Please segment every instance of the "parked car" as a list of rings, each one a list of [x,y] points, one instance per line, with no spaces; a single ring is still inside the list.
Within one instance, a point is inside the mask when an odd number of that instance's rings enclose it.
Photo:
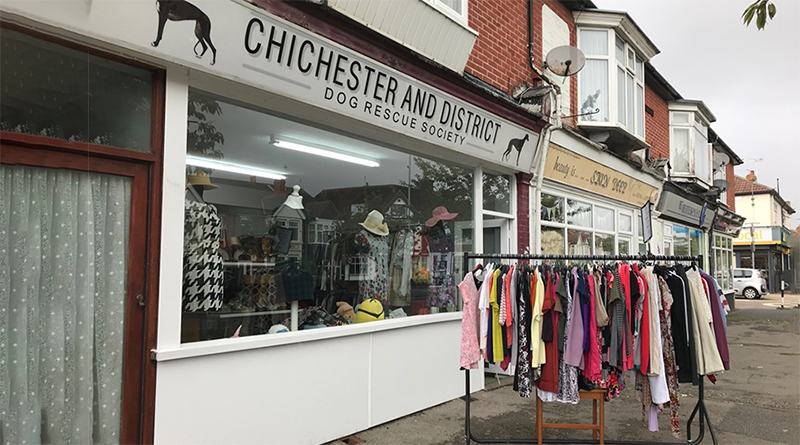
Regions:
[[[748,299],[757,299],[762,297],[760,296],[767,294],[767,283],[761,271],[755,269],[733,268],[733,282],[736,295],[741,295]]]

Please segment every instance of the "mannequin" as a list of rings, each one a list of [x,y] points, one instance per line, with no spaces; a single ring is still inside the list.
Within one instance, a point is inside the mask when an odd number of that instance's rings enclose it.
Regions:
[[[381,213],[376,210],[372,210],[363,223],[358,223],[364,228],[356,234],[354,240],[356,252],[362,266],[362,278],[359,282],[359,300],[363,301],[373,298],[383,303],[388,302],[389,290],[389,257],[390,247],[386,238],[389,233],[388,227]]]
[[[205,172],[198,171],[187,177],[187,190],[189,194],[185,200],[183,280],[183,309],[188,312],[219,310],[223,302],[223,261],[218,252],[220,243],[221,221],[216,208],[203,200],[203,190],[216,188]]]
[[[427,243],[431,258],[431,282],[427,303],[432,313],[436,313],[442,308],[453,310],[456,306],[456,295],[454,275],[455,243],[450,221],[457,217],[459,213],[449,213],[445,207],[441,206],[434,209],[432,217],[426,221],[426,227]]]

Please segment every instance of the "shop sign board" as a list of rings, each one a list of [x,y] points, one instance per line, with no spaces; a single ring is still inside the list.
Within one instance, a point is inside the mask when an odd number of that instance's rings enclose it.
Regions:
[[[745,218],[729,210],[720,207],[716,212],[713,223],[713,228],[714,232],[736,237],[740,235]]]
[[[641,225],[643,229],[642,238],[643,236],[643,242],[647,243],[651,239],[653,235],[652,227],[651,208],[651,203],[648,199],[648,201],[645,205],[641,207],[640,211]]]
[[[788,243],[783,241],[783,231],[781,227],[775,226],[756,226],[752,228],[752,236],[751,233],[751,228],[747,226],[741,228],[741,231],[737,238],[733,240],[733,245],[740,246],[750,246],[752,240],[757,245],[763,245],[784,244],[788,245]]]
[[[529,172],[538,142],[538,134],[419,81],[390,67],[282,20],[244,2],[229,0],[156,1],[72,0],[42,3],[25,0],[7,0],[0,4],[0,10],[16,13],[186,66],[238,81],[329,110],[434,144],[517,170]]]
[[[662,195],[657,209],[662,215],[667,216],[695,227],[710,228],[712,220],[711,218],[703,218],[704,206],[684,198],[674,192],[665,191]]]
[[[544,174],[546,178],[605,196],[633,204],[640,207],[657,196],[657,188],[629,176],[553,143],[550,143],[546,157]]]

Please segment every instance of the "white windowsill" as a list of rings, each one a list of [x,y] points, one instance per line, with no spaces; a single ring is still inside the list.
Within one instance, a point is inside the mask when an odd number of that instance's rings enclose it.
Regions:
[[[445,322],[461,321],[462,312],[449,312],[447,313],[421,315],[360,324],[315,329],[277,334],[268,334],[235,338],[220,339],[184,344],[177,348],[159,350],[155,349],[151,351],[151,358],[159,362],[183,359],[250,350],[344,337],[367,334],[384,331]]]

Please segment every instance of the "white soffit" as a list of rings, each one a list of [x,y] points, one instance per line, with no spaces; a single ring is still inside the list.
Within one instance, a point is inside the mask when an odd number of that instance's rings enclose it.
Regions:
[[[478,33],[423,0],[329,0],[328,5],[333,9],[396,41],[414,51],[458,73],[462,73],[467,62]]]

